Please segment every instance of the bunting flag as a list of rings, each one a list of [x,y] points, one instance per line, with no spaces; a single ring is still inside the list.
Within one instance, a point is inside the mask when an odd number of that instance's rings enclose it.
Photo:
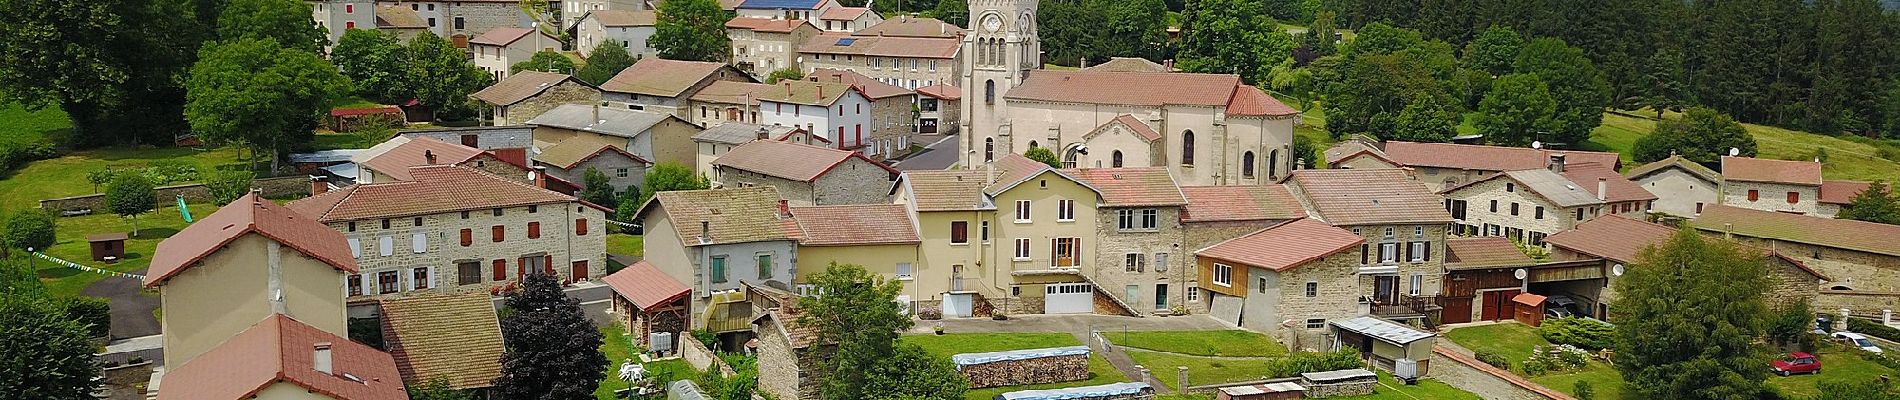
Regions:
[[[184,222],[189,223],[193,222],[193,219],[186,204],[185,197],[181,193],[176,199],[178,208]]]
[[[616,221],[610,220],[606,220],[606,222],[620,226],[625,227],[635,227],[635,225],[633,224]]]
[[[32,252],[33,255],[62,266],[88,272],[114,277],[127,278],[143,280],[146,277],[137,274],[125,273],[81,265],[73,262],[58,258],[39,252]]]

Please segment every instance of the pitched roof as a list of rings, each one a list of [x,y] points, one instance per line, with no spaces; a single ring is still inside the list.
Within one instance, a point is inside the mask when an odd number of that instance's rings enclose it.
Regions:
[[[565,104],[547,111],[526,122],[525,125],[548,126],[597,133],[626,138],[634,138],[669,118],[678,118],[671,114],[598,106],[586,104]]]
[[[855,20],[871,10],[867,7],[834,7],[826,10],[817,18],[820,20]]]
[[[1253,186],[1182,186],[1181,190],[1188,201],[1181,218],[1183,222],[1281,220],[1307,217],[1304,209],[1283,184]]]
[[[1444,189],[1443,193],[1450,193],[1496,179],[1508,179],[1516,182],[1530,192],[1549,201],[1559,207],[1574,207],[1583,205],[1602,204],[1590,190],[1585,190],[1582,186],[1559,174],[1546,169],[1536,169],[1516,170],[1495,174],[1463,184]]]
[[[469,40],[469,43],[476,44],[499,46],[508,46],[521,39],[535,32],[534,30],[529,28],[509,27],[498,27],[490,30],[474,38]]]
[[[345,237],[340,233],[289,208],[261,198],[251,192],[235,200],[162,241],[158,244],[143,282],[146,287],[156,286],[173,276],[197,264],[206,257],[246,234],[255,233],[316,259],[344,272],[357,272],[357,265]]]
[[[1712,169],[1677,155],[1672,154],[1670,157],[1632,168],[1624,174],[1628,179],[1636,180],[1651,174],[1670,169],[1679,169],[1712,183],[1718,183],[1723,179],[1720,174]]]
[[[1178,206],[1187,204],[1187,200],[1165,167],[1134,167],[1130,168],[1100,168],[1062,169],[1063,173],[1084,182],[1101,193],[1103,200],[1102,206],[1109,207],[1153,206]]]
[[[505,349],[496,310],[489,295],[479,293],[427,294],[381,300],[383,340],[405,381],[419,384],[445,378],[450,388],[460,389],[491,387],[493,380],[501,375],[501,357]]]
[[[1359,154],[1365,154],[1393,164],[1401,164],[1387,156],[1382,149],[1378,148],[1376,143],[1371,143],[1368,139],[1355,135],[1355,137],[1341,141],[1328,148],[1324,152],[1325,161],[1327,165],[1335,165],[1344,160]]]
[[[857,91],[858,87],[847,84],[818,82],[799,80],[781,80],[773,89],[758,91],[758,100],[782,103],[824,106],[829,106],[838,102],[847,91]]]
[[[961,96],[961,88],[945,83],[939,83],[937,84],[918,88],[916,92],[921,95],[927,96],[940,99],[953,101],[960,100]]]
[[[955,57],[961,46],[961,40],[956,38],[885,36],[865,36],[864,30],[854,35],[846,35],[834,33],[816,35],[799,46],[799,53],[858,55],[884,57],[933,58],[949,60]],[[938,68],[951,68],[941,64]]]
[[[1600,180],[1608,191],[1602,195],[1607,202],[1618,202],[1656,200],[1658,197],[1640,185],[1626,178],[1607,165],[1592,162],[1574,163],[1567,162],[1562,173],[1564,177],[1578,185],[1592,195],[1597,195],[1597,184]]]
[[[1721,158],[1722,175],[1726,180],[1814,186],[1823,184],[1821,163],[1809,161],[1792,161],[1725,156]]]
[[[803,26],[812,26],[813,31],[818,29],[805,20],[795,19],[774,19],[737,16],[725,23],[725,27],[731,29],[743,29],[757,32],[778,33],[789,33]]]
[[[400,29],[428,28],[428,24],[415,11],[406,7],[390,5],[392,6],[378,6],[375,11],[377,28]]]
[[[468,161],[483,153],[482,150],[454,143],[450,143],[429,137],[413,137],[391,149],[359,163],[363,166],[396,180],[403,181],[414,179],[410,176],[410,167],[432,165],[454,165]],[[433,155],[434,161],[428,160]]]
[[[1383,151],[1387,158],[1406,166],[1495,171],[1521,170],[1547,167],[1551,155],[1563,154],[1569,164],[1593,162],[1608,166],[1620,166],[1620,157],[1617,153],[1568,150],[1557,150],[1445,143],[1425,143],[1394,141],[1385,141]]]
[[[690,288],[659,269],[647,260],[641,260],[601,279],[618,295],[626,298],[641,310],[649,310],[656,306],[680,299],[690,294]]]
[[[933,18],[910,16],[899,16],[857,31],[852,35],[862,37],[874,37],[878,36],[891,37],[948,38],[956,38],[962,35],[963,29],[952,24]]]
[[[902,204],[864,204],[860,205],[842,205],[791,207],[790,211],[805,234],[799,245],[810,246],[835,246],[921,243],[919,235],[908,211]]]
[[[1819,202],[1826,204],[1838,204],[1843,205],[1850,204],[1855,196],[1872,186],[1872,182],[1837,180],[1827,180],[1822,183],[1819,192]]]
[[[819,5],[824,4],[826,0],[746,0],[737,8],[750,9],[796,9],[807,10],[816,9]]]
[[[985,203],[983,188],[987,179],[985,171],[978,169],[967,170],[938,170],[906,171],[900,178],[902,182],[902,189],[909,191],[913,203],[919,212],[974,210],[994,207]]]
[[[608,9],[589,11],[589,15],[594,16],[603,27],[632,27],[655,26],[657,21],[656,12],[651,10],[617,10]]]
[[[1534,265],[1536,261],[1522,252],[1509,239],[1502,237],[1471,237],[1469,238],[1450,238],[1445,240],[1446,250],[1445,262],[1448,269],[1459,269],[1522,266]]]
[[[1099,126],[1090,132],[1084,135],[1085,138],[1091,138],[1101,133],[1106,132],[1116,126],[1125,126],[1138,137],[1145,142],[1152,143],[1163,138],[1160,134],[1152,129],[1148,124],[1133,116],[1128,114],[1122,114]]]
[[[872,160],[857,152],[788,142],[765,140],[756,140],[735,147],[712,162],[713,167],[732,168],[800,182],[811,182],[843,164],[854,157],[887,170],[893,177],[899,172]]]
[[[540,94],[549,88],[569,80],[581,82],[570,75],[528,70],[524,70],[513,74],[492,85],[472,94],[470,96],[492,105],[511,105]]]
[[[1146,106],[1179,105],[1190,105],[1228,108],[1231,115],[1292,115],[1298,112],[1255,89],[1247,89],[1237,75],[1225,74],[1079,71],[1033,70],[1024,82],[1007,93],[1007,99],[1073,103]],[[1233,109],[1238,109],[1249,114],[1235,114]]]
[[[632,66],[622,70],[607,82],[599,86],[602,90],[614,92],[631,93],[671,98],[680,96],[694,85],[719,71],[725,64],[714,62],[707,62],[668,60],[656,57],[647,57],[641,59]]]
[[[253,398],[263,390],[278,383],[288,383],[328,398],[358,400],[400,400],[408,397],[393,359],[386,353],[300,322],[282,314],[273,314],[185,364],[167,367],[163,389],[158,394],[160,400],[233,400]],[[317,372],[314,365],[315,350],[319,345],[329,345],[332,373]]]
[[[809,347],[818,341],[818,331],[816,327],[798,323],[798,310],[790,308],[780,308],[760,315],[752,320],[755,325],[761,320],[770,319],[778,323],[781,337],[785,338],[794,349],[801,349]]]
[[[733,144],[742,144],[760,139],[757,132],[762,128],[766,129],[768,138],[787,134],[799,130],[795,127],[776,125],[767,126],[738,122],[726,122],[708,128],[693,136],[693,141]]]
[[[719,80],[708,85],[691,96],[690,100],[697,102],[704,102],[732,104],[756,105],[759,95],[762,91],[771,90],[775,86],[759,83]]]
[[[1696,218],[1690,221],[1693,226],[1704,231],[1719,232],[1729,231],[1737,235],[1779,240],[1900,257],[1900,241],[1893,240],[1900,237],[1900,225],[1893,225],[1853,220],[1819,217],[1749,209],[1723,205],[1710,205]]]
[[[1300,111],[1289,106],[1266,94],[1258,88],[1253,86],[1242,85],[1235,87],[1233,95],[1226,107],[1226,113],[1231,116],[1286,116],[1299,115]]]
[[[596,141],[583,139],[579,140],[570,139],[542,149],[540,153],[534,156],[534,161],[548,164],[564,170],[573,168],[578,164],[602,155],[615,154],[635,161],[639,164],[652,164],[648,160],[628,152],[618,147]]]
[[[1665,242],[1675,232],[1675,228],[1647,222],[1624,216],[1614,214],[1590,219],[1571,228],[1546,237],[1544,241],[1555,246],[1590,255],[1622,262],[1633,262],[1636,256],[1644,247]]]
[[[1171,72],[1167,66],[1139,57],[1111,57],[1110,60],[1104,63],[1083,68],[1083,70],[1090,71],[1113,72]]]
[[[289,203],[285,207],[323,222],[350,221],[377,218],[387,218],[554,203],[579,202],[573,197],[466,167],[437,165],[411,168],[410,173],[415,180],[350,185]]]
[[[1443,207],[1443,198],[1433,193],[1401,169],[1330,169],[1326,170],[1295,170],[1290,177],[1290,182],[1295,183],[1298,193],[1320,218],[1336,225],[1425,223],[1447,223],[1452,221],[1450,214]]]
[[[1302,218],[1286,222],[1198,250],[1197,255],[1250,265],[1277,271],[1284,271],[1364,243],[1363,237],[1320,221]]]
[[[777,207],[781,198],[777,190],[770,186],[682,191],[665,191],[656,194],[637,214],[643,217],[656,206],[663,209],[674,226],[674,231],[681,243],[690,247],[700,245],[800,239],[801,233],[794,219],[780,216]],[[699,222],[707,223],[709,242],[700,241],[701,228],[697,226]]]
[[[853,71],[824,68],[817,68],[806,75],[807,80],[818,82],[827,82],[848,84],[854,86],[862,93],[871,99],[880,99],[915,94],[911,90],[885,83]]]
[[[1044,163],[1030,159],[1021,154],[1010,153],[996,160],[993,164],[998,171],[996,181],[986,186],[984,190],[987,194],[994,195],[1000,194],[1047,171],[1053,171],[1057,174],[1086,186],[1089,184],[1055,169]]]

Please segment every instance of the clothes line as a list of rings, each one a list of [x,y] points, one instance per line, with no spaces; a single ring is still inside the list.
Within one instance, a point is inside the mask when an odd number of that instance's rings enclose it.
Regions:
[[[87,266],[79,264],[35,251],[31,253],[35,256],[65,267],[98,274],[114,277],[127,278],[143,280],[145,276],[137,274],[125,273]]]

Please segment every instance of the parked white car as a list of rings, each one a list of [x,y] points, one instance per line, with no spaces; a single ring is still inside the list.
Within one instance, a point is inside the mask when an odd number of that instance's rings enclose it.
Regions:
[[[1862,350],[1878,354],[1884,353],[1884,350],[1877,346],[1871,341],[1861,334],[1850,332],[1837,332],[1832,334],[1832,337],[1852,347],[1858,348]]]

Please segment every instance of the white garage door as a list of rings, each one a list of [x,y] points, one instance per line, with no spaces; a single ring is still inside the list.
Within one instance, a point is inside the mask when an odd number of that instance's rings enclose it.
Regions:
[[[1093,285],[1085,283],[1077,284],[1050,284],[1045,286],[1045,314],[1077,314],[1093,312],[1094,294]]]

